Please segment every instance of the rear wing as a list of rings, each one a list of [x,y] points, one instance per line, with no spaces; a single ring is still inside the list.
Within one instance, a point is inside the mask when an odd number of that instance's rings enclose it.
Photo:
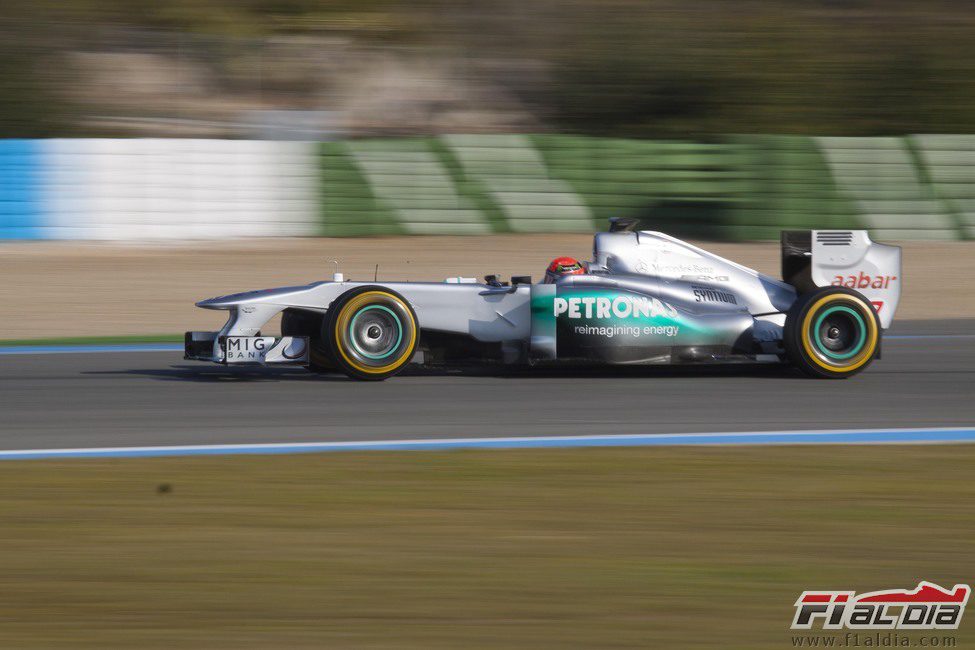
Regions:
[[[883,329],[889,328],[894,318],[901,292],[901,248],[872,242],[866,230],[803,230],[781,232],[782,278],[802,293],[824,286],[842,286],[860,291],[877,310]]]

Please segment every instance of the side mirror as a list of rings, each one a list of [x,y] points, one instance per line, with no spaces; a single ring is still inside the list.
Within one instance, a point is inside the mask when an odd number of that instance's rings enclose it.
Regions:
[[[621,217],[613,217],[609,219],[610,223],[610,227],[609,232],[613,233],[618,232],[632,232],[640,222],[638,219]]]

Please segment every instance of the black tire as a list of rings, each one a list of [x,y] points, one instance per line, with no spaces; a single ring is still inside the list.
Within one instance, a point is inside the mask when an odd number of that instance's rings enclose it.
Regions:
[[[412,358],[419,342],[419,329],[415,313],[409,303],[396,292],[381,286],[363,286],[346,292],[330,306],[322,327],[322,338],[326,343],[337,368],[352,378],[370,381],[384,380],[400,372]]]
[[[322,338],[322,328],[325,315],[320,313],[289,308],[282,313],[281,328],[282,336],[309,336],[309,364],[307,368],[310,372],[323,373],[337,372],[337,365],[326,343]]]
[[[792,363],[809,376],[820,378],[847,378],[865,369],[877,355],[881,341],[881,326],[876,311],[870,301],[856,290],[840,287],[824,287],[800,296],[787,313],[783,336],[787,356]]]

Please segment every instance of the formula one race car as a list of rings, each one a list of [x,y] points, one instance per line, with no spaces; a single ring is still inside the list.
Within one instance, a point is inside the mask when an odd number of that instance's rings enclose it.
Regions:
[[[890,327],[900,296],[900,248],[873,243],[865,231],[820,230],[782,232],[782,280],[775,279],[659,232],[634,231],[635,221],[616,218],[608,232],[595,234],[593,260],[582,264],[563,257],[554,261],[543,283],[533,284],[530,277],[512,277],[510,284],[488,275],[482,284],[472,278],[454,277],[442,282],[353,282],[336,273],[332,281],[221,296],[196,303],[201,308],[230,311],[228,321],[219,332],[186,332],[185,358],[229,364],[251,363],[303,365],[316,372],[341,372],[358,380],[385,380],[412,362],[428,365],[493,362],[532,365],[550,362],[642,364],[791,363],[813,377],[843,378],[857,373],[880,355],[882,330]],[[282,311],[281,336],[262,336],[261,327]]]

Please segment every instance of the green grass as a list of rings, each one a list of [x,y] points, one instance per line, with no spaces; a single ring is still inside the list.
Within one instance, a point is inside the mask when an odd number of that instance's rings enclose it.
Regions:
[[[802,589],[837,588],[865,590],[914,587],[920,578],[943,584],[970,583],[975,565],[975,446],[625,449],[417,452],[287,456],[7,462],[0,465],[0,648],[557,648],[790,647],[792,604]],[[960,647],[975,637],[964,619],[958,637]]]
[[[183,343],[183,334],[158,334],[154,335],[99,336],[95,337],[63,337],[28,339],[0,340],[0,347],[51,345],[103,345],[120,344]]]

